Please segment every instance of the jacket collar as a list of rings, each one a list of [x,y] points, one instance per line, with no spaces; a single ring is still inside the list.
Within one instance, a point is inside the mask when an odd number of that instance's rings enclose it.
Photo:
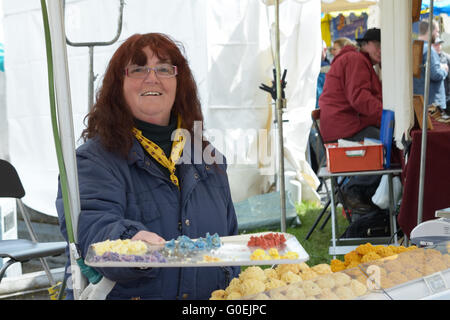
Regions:
[[[203,156],[203,152],[201,142],[195,143],[189,148],[184,149],[182,158],[187,159],[191,162],[189,163],[177,165],[180,177],[178,178],[183,178],[187,173],[191,171],[189,167],[196,171],[200,179],[204,179],[208,176],[208,172],[209,166],[204,161]],[[136,164],[143,167],[145,158],[145,153],[137,140],[138,139],[133,138],[133,144],[129,152],[128,157],[128,165],[132,165]],[[188,164],[194,164],[191,166]]]
[[[372,66],[373,64],[373,63],[368,53],[361,51],[360,52],[366,59]]]

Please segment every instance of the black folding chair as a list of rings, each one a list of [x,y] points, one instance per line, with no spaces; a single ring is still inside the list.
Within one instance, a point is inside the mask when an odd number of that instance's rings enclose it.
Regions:
[[[0,283],[7,269],[13,264],[17,262],[25,262],[34,259],[40,259],[42,265],[52,287],[56,284],[51,273],[45,257],[57,256],[65,253],[67,244],[65,241],[59,242],[38,242],[36,235],[32,227],[30,218],[27,210],[21,199],[26,194],[16,170],[10,163],[5,160],[0,159],[0,197],[5,198],[15,198],[29,233],[32,240],[22,239],[4,240],[0,240],[0,258],[10,258],[0,269]]]
[[[322,218],[331,204],[331,200],[327,184],[320,176],[319,178],[321,182],[318,188],[319,190],[323,184],[327,190],[328,200],[306,236],[304,240],[308,240]],[[316,109],[311,112],[312,123],[317,133],[317,137],[319,142],[318,148],[322,148],[325,156],[326,152],[325,144],[320,132],[320,128],[319,124],[320,118],[320,109]],[[335,196],[342,205],[344,209],[345,214],[348,221],[351,222],[351,218],[348,212],[342,192],[340,188],[345,180],[343,178],[340,182],[336,181],[335,184]],[[322,157],[317,157],[317,165],[319,171],[324,165],[325,167],[326,156]],[[331,212],[329,212],[325,220],[320,228],[321,231],[325,226],[331,216]]]

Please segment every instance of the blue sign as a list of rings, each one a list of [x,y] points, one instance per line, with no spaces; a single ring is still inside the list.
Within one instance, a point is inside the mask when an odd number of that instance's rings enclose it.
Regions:
[[[359,16],[357,16],[352,13],[347,17],[341,14],[336,17],[332,19],[331,25],[332,29],[332,39],[333,41],[339,38],[344,37],[349,39],[354,40],[363,36],[367,29],[367,21],[368,17],[366,13],[363,13]]]

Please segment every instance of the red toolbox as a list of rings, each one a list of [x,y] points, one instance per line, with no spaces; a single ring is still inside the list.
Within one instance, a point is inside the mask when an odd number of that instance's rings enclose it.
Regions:
[[[328,171],[332,173],[358,171],[362,171],[383,170],[383,145],[371,145],[363,146],[365,145],[350,147],[338,147],[338,143],[325,144],[326,149],[327,165]]]

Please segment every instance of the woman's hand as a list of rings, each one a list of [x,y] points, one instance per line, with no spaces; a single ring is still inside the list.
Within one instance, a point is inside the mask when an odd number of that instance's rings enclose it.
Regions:
[[[141,240],[154,245],[163,244],[165,241],[165,239],[164,239],[155,233],[147,231],[140,231],[134,236],[133,236],[131,240]]]

